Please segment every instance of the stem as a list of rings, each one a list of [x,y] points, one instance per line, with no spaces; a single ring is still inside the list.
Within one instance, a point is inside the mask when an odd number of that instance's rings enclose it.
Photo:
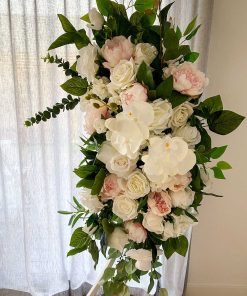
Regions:
[[[199,192],[202,193],[204,195],[218,197],[224,197],[222,195],[218,195],[213,193]]]

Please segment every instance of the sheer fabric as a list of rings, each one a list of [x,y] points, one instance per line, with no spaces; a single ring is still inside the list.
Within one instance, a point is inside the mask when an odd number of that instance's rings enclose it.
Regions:
[[[82,131],[82,115],[79,108],[70,112],[65,112],[54,119],[29,128],[23,126],[24,119],[62,99],[66,95],[59,87],[66,79],[60,68],[50,64],[46,65],[41,59],[51,42],[62,33],[56,13],[66,14],[77,29],[84,27],[80,17],[95,5],[94,1],[78,0],[0,0],[0,7],[0,97],[0,213],[0,290],[0,295],[18,295],[18,293],[2,289],[11,289],[29,293],[34,296],[49,296],[57,294],[62,296],[68,295],[67,290],[82,287],[73,294],[80,295],[87,290],[86,282],[93,284],[104,265],[104,258],[100,259],[97,271],[94,271],[92,261],[89,254],[85,253],[66,259],[71,231],[67,225],[69,217],[57,215],[57,210],[70,208],[69,202],[73,195],[79,193],[75,190],[76,178],[71,172],[83,158],[77,145]],[[213,0],[177,0],[172,11],[178,24],[184,25],[196,14],[204,25],[194,44],[194,50],[200,49],[202,53],[201,66],[205,69]],[[183,290],[187,259],[176,255],[163,266],[161,287],[168,287],[169,296],[181,296]],[[57,55],[73,62],[77,51],[73,46],[55,50]],[[140,287],[146,289],[148,282],[143,280]],[[136,290],[133,295],[147,295],[143,292]],[[134,288],[138,283],[130,283]]]

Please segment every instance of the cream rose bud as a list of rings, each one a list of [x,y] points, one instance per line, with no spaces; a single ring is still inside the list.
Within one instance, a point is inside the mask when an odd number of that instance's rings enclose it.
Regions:
[[[186,102],[182,104],[173,109],[173,114],[169,122],[169,125],[173,128],[177,128],[183,126],[187,123],[188,119],[193,113],[193,105],[188,102]]]
[[[104,77],[97,79],[96,77],[93,81],[92,88],[92,93],[96,94],[97,96],[103,100],[108,97],[110,96],[108,89],[108,85],[110,81],[109,80],[108,78],[103,76]]]
[[[169,65],[169,67],[164,69],[164,76],[166,77],[172,75],[173,77],[173,85],[174,89],[183,94],[194,97],[199,95],[203,92],[205,87],[209,84],[209,80],[205,75],[205,74],[198,70],[194,64],[190,62],[185,62],[177,66],[173,65]]]
[[[130,104],[135,101],[147,101],[148,96],[147,95],[147,89],[140,84],[138,83],[134,83],[131,87],[120,93],[120,97],[122,104],[123,108],[127,107]]]
[[[132,58],[129,60],[121,60],[111,71],[110,78],[112,87],[117,90],[122,90],[126,88],[132,84],[134,82],[136,74],[136,69],[135,64]]]
[[[168,188],[172,191],[176,192],[184,189],[189,185],[192,180],[191,174],[189,171],[187,174],[181,175],[176,175],[172,177],[168,183]]]
[[[132,199],[139,199],[139,198],[144,196],[149,193],[150,189],[149,183],[146,177],[142,174],[140,170],[136,170],[130,174],[127,179],[125,193]]]
[[[169,119],[170,119],[173,113],[172,105],[166,100],[158,99],[152,103],[152,105],[154,112],[154,119],[150,127],[151,130],[154,130],[155,133],[159,133],[161,132],[167,127]]]
[[[126,252],[126,256],[131,258],[132,259],[136,260],[135,267],[140,270],[145,271],[149,271],[151,268],[152,257],[152,253],[150,250],[142,249],[132,249]]]
[[[122,228],[118,227],[116,227],[111,234],[108,235],[107,241],[110,248],[113,248],[121,252],[122,252],[126,244],[128,244],[128,235],[124,232]]]
[[[115,36],[117,37],[113,37],[111,40],[107,39],[101,50],[101,53],[106,62],[103,63],[104,67],[110,69],[114,67],[122,60],[126,60],[128,61],[132,57],[134,50],[134,46],[131,42],[129,37],[128,40],[126,37],[122,36]]]
[[[211,189],[213,182],[213,172],[212,170],[207,168],[201,167],[200,170],[200,176],[204,185],[205,185],[204,190],[206,190]]]
[[[96,213],[100,211],[104,206],[100,201],[98,197],[97,196],[93,196],[91,195],[89,190],[87,190],[81,193],[81,202],[84,207],[88,208],[89,211],[93,213]]]
[[[78,73],[80,74],[82,78],[87,78],[88,82],[92,82],[99,68],[99,65],[95,63],[95,62],[97,55],[97,48],[91,44],[86,45],[88,46],[83,47],[79,50],[79,54],[80,56],[77,60],[77,64],[76,68]]]
[[[184,141],[188,143],[189,147],[193,148],[196,144],[200,143],[201,139],[201,137],[200,133],[196,127],[195,126],[191,126],[188,124],[186,124],[186,125],[179,128],[174,131],[173,135],[177,137],[180,137],[184,139]]]
[[[113,203],[112,212],[119,217],[124,221],[130,220],[135,218],[137,215],[138,202],[126,196],[122,195],[114,198]]]
[[[152,192],[149,194],[147,203],[152,213],[158,216],[165,216],[171,212],[171,199],[167,191],[163,191],[159,192]]]
[[[127,231],[129,239],[137,243],[140,243],[145,242],[145,241],[147,237],[147,232],[144,228],[141,223],[136,223],[132,221],[126,221],[124,225],[126,231]]]
[[[177,234],[174,228],[174,224],[172,222],[166,221],[164,225],[163,239],[166,240],[170,238],[177,237]]]
[[[178,207],[184,209],[186,209],[193,203],[195,192],[193,192],[190,188],[186,188],[186,189],[175,192],[171,191],[170,194],[172,202],[173,207]]]
[[[158,53],[156,47],[151,44],[147,43],[140,43],[136,45],[134,55],[134,59],[136,63],[136,64],[140,64],[144,61],[147,65],[150,65],[156,57]]]
[[[181,216],[172,215],[174,223],[174,230],[176,235],[178,236],[185,233],[190,227],[197,224],[197,222],[195,222],[190,218],[186,215],[179,215]]]
[[[122,182],[121,178],[118,177],[114,174],[109,174],[104,180],[103,186],[101,192],[101,197],[105,200],[112,199],[117,196],[119,195],[122,190],[121,182]]]
[[[163,221],[164,223],[163,217],[156,215],[152,212],[151,211],[144,214],[144,218],[142,222],[143,227],[148,230],[148,231],[153,232],[157,234],[162,234],[164,229]]]
[[[88,14],[90,22],[90,24],[88,24],[88,27],[93,29],[94,30],[101,30],[103,26],[104,22],[104,17],[94,8],[92,8],[89,12]]]

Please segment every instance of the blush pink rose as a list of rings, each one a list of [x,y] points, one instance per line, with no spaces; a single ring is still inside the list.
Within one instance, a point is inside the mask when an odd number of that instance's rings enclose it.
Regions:
[[[172,204],[171,203],[171,199],[167,191],[162,191],[160,192],[151,192],[148,197],[148,201],[147,202],[150,209],[152,213],[158,216],[164,216],[170,213],[171,211]]]
[[[104,67],[110,69],[117,65],[121,60],[130,60],[133,54],[134,50],[134,46],[131,42],[129,37],[128,40],[126,37],[122,36],[116,36],[118,37],[113,37],[110,41],[110,39],[106,40],[106,41],[101,50],[101,53],[106,62],[103,63]]]
[[[203,72],[199,71],[193,63],[189,62],[184,62],[184,63],[177,65],[179,66],[171,65],[168,68],[164,69],[164,76],[167,77],[171,75],[173,76],[173,85],[174,89],[183,94],[190,96],[197,96],[201,94],[204,90],[204,88],[208,85],[209,81],[209,80],[205,75]]]
[[[104,118],[108,118],[109,116],[109,112],[108,108],[104,105],[98,108],[95,108],[93,104],[94,103],[93,100],[90,100],[90,101],[83,105],[83,112],[85,112],[85,115],[84,120],[85,118],[84,127],[85,131],[90,135],[94,133],[96,131],[94,125],[95,122],[103,116]],[[96,103],[98,103],[97,100]]]
[[[171,191],[176,192],[183,190],[189,185],[192,180],[191,174],[189,171],[187,174],[183,175],[175,175],[171,180],[169,183],[168,187]]]
[[[141,223],[135,223],[132,221],[126,221],[124,225],[126,230],[128,234],[128,238],[133,241],[137,243],[141,243],[146,241],[145,240],[147,239],[147,232],[145,228],[143,227]]]
[[[104,183],[102,189],[101,195],[101,199],[104,201],[106,201],[115,197],[119,195],[122,190],[121,183],[121,178],[118,177],[114,174],[110,174],[105,178]]]
[[[120,97],[122,104],[123,108],[124,108],[131,104],[132,102],[137,101],[147,101],[148,96],[147,95],[147,89],[140,84],[138,83],[134,83],[131,87],[120,93]]]

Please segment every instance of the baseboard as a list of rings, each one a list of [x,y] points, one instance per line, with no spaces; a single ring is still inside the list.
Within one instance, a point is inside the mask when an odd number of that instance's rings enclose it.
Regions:
[[[185,296],[236,296],[246,296],[247,294],[247,285],[233,285],[229,286],[223,285],[200,284],[188,284],[187,287]]]

